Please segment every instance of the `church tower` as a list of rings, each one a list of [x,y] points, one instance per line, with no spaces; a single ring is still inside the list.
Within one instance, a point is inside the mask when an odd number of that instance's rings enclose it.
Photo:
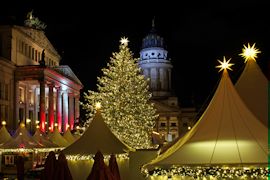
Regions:
[[[158,35],[156,30],[155,28],[154,19],[152,22],[152,28],[150,32],[143,40],[142,44],[142,48],[140,52],[140,58],[139,65],[142,70],[145,77],[150,79],[149,86],[154,98],[165,97],[167,97],[171,95],[171,71],[173,66],[167,56],[168,53],[165,47],[164,39]]]
[[[162,135],[165,141],[171,141],[174,139],[184,135],[194,124],[194,119],[196,115],[196,111],[194,107],[184,108],[179,106],[178,101],[178,97],[175,96],[172,90],[171,77],[172,68],[173,68],[171,61],[168,58],[168,52],[163,37],[159,36],[155,27],[155,23],[153,19],[152,24],[152,28],[145,38],[143,38],[141,51],[140,52],[140,58],[138,63],[145,77],[149,79],[149,85],[152,96],[151,100],[154,104],[156,109],[159,116],[155,128],[158,133]]]

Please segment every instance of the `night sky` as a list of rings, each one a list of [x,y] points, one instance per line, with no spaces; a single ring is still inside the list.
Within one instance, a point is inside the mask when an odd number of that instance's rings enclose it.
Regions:
[[[113,52],[118,51],[119,39],[124,36],[128,37],[130,41],[129,46],[135,57],[139,57],[142,40],[149,32],[151,28],[151,22],[154,16],[156,28],[167,44],[168,55],[173,65],[173,87],[181,105],[186,107],[193,102],[199,107],[203,104],[212,96],[221,75],[215,67],[218,65],[217,59],[222,60],[223,56],[227,58],[232,58],[231,62],[236,64],[232,67],[234,71],[230,72],[231,79],[235,82],[243,70],[244,61],[239,55],[245,43],[256,43],[257,48],[262,51],[257,60],[264,73],[267,73],[268,62],[270,58],[270,17],[269,12],[270,2],[242,1],[232,4],[226,3],[186,4],[166,4],[157,1],[150,4],[137,1],[109,4],[102,1],[93,3],[89,1],[73,1],[60,4],[49,2],[34,4],[30,1],[5,6],[1,4],[1,23],[11,22],[22,25],[27,13],[33,9],[33,15],[47,24],[46,35],[62,57],[61,64],[69,65],[84,85],[83,92],[96,89],[97,77],[102,75],[101,68],[105,67]]]

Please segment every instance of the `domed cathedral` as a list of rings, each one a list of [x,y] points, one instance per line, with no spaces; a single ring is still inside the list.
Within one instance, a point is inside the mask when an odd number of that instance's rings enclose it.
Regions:
[[[143,40],[142,43],[142,47],[140,53],[139,65],[145,77],[149,79],[149,88],[152,93],[152,97],[151,101],[155,104],[159,118],[156,124],[156,131],[162,135],[166,141],[171,141],[183,135],[191,128],[194,123],[196,112],[196,108],[188,108],[180,107],[178,103],[178,98],[174,95],[172,87],[171,77],[173,66],[170,59],[168,57],[168,53],[164,39],[158,33],[155,27],[155,23],[153,18],[152,24],[152,28]]]
[[[7,127],[10,131],[16,129],[21,122],[25,123],[27,128],[30,132],[34,132],[38,124],[42,131],[53,131],[56,122],[60,132],[65,132],[67,128],[73,129],[76,122],[79,117],[79,104],[80,90],[84,87],[68,65],[60,65],[61,57],[46,36],[44,30],[46,25],[33,16],[31,11],[27,16],[24,26],[12,25],[1,25],[0,28],[0,121],[6,121]]]

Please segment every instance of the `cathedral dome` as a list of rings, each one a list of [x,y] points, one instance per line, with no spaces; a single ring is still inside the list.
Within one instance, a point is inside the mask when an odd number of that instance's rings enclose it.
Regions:
[[[142,45],[142,49],[147,48],[158,47],[163,48],[165,47],[164,43],[164,39],[160,36],[158,35],[156,30],[153,24],[152,27],[152,28],[150,32],[143,40]]]

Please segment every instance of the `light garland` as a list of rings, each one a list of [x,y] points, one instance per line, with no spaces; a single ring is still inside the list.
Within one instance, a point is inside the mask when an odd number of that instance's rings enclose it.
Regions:
[[[142,174],[143,174],[147,177],[153,177],[164,176],[168,178],[172,178],[174,176],[179,176],[192,177],[196,179],[199,178],[199,179],[207,177],[221,179],[219,178],[226,179],[233,179],[237,178],[252,179],[267,179],[269,175],[269,168],[267,167],[221,167],[217,166],[211,167],[206,167],[200,166],[196,167],[180,166],[173,166],[169,169],[155,168],[155,169],[149,172],[146,168],[142,168]]]
[[[60,151],[64,149],[63,147],[57,147],[55,148],[37,148],[36,147],[35,152],[39,153],[37,152],[45,152],[56,151]]]
[[[72,161],[83,161],[87,160],[86,161],[90,160],[94,161],[94,159],[95,155],[93,154],[89,155],[85,155],[78,154],[74,155],[66,155],[66,159]],[[115,155],[117,159],[122,160],[130,159],[129,158],[129,157],[128,153],[123,153],[125,154],[117,154]],[[110,159],[110,155],[104,155],[104,160],[107,161]]]
[[[7,152],[18,152],[18,153],[22,152],[26,153],[27,152],[34,152],[36,153],[41,152],[45,152],[56,151],[64,149],[65,148],[56,147],[58,148],[31,148],[33,149],[24,148],[8,149],[0,149],[0,152],[4,153]]]
[[[19,148],[15,148],[17,149],[0,149],[0,152],[4,153],[9,152],[24,153],[34,152],[34,149]]]

